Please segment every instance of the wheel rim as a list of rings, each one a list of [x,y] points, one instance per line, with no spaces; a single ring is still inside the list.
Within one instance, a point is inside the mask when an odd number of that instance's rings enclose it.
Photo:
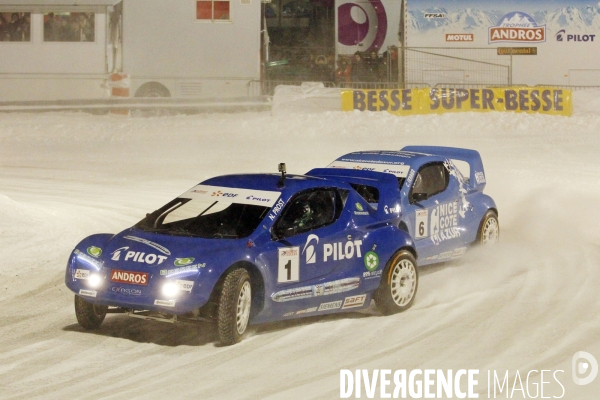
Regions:
[[[396,305],[400,306],[404,306],[410,303],[415,293],[417,280],[416,275],[416,270],[414,264],[410,261],[405,259],[396,264],[392,273],[390,286],[392,298]]]
[[[102,306],[98,306],[94,304],[92,309],[93,313],[96,318],[101,318],[105,315],[104,310]]]
[[[497,242],[499,237],[499,230],[498,221],[494,218],[488,218],[485,222],[484,226],[482,230],[482,244],[492,244]]]
[[[245,332],[248,322],[250,313],[251,301],[251,288],[250,284],[247,280],[242,286],[238,297],[236,315],[237,332],[241,335]]]

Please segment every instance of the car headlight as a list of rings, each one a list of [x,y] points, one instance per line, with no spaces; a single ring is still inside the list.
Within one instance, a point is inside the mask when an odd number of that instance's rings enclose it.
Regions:
[[[162,290],[162,294],[168,297],[172,297],[178,294],[179,288],[177,284],[173,282],[168,282],[163,285]]]
[[[99,274],[93,273],[91,274],[90,274],[87,280],[88,282],[88,286],[92,288],[97,288],[101,285],[103,280],[101,276]]]

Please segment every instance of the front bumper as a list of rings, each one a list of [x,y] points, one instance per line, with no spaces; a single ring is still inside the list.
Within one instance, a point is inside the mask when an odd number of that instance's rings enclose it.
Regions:
[[[136,271],[123,271],[104,267],[101,261],[92,258],[75,250],[67,267],[65,275],[65,282],[67,287],[76,294],[84,298],[91,303],[136,310],[147,310],[179,315],[192,312],[206,304],[211,292],[199,284],[202,271],[198,270],[185,271],[174,275],[162,275],[160,270]]]

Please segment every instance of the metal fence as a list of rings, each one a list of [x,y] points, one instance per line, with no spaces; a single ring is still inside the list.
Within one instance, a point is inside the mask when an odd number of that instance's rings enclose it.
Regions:
[[[410,88],[418,87],[457,86],[481,87],[488,86],[512,86],[512,55],[498,55],[496,49],[484,48],[408,48],[399,53],[395,46],[390,46],[381,53],[376,52],[360,53],[364,71],[360,76],[356,74],[357,70],[353,54],[338,54],[336,59],[331,48],[288,47],[284,48],[272,48],[266,66],[260,94],[271,95],[276,84],[287,84],[296,85],[304,81],[314,81],[325,82],[329,88],[334,81],[336,87],[369,89]],[[341,74],[345,65],[350,66],[350,73]]]
[[[545,84],[537,84],[539,85],[535,85],[535,87],[544,87],[561,88],[568,89],[574,91],[581,90],[600,89],[600,86],[592,86],[594,85],[586,86],[566,85]]]
[[[341,83],[337,86],[341,88],[358,89],[403,89],[422,88],[429,87],[428,83],[420,82],[414,82],[410,83],[400,84],[396,82],[351,82],[347,83]]]
[[[264,79],[260,81],[253,81],[249,86],[249,95],[256,96],[263,95],[272,96],[277,85],[299,85],[304,81],[323,82],[326,87],[332,87],[356,89],[398,89],[433,87],[444,88],[477,88],[523,86],[528,85],[512,82],[513,54],[499,54],[497,48],[472,48],[410,47],[398,52],[395,46],[391,46],[382,53],[360,53],[364,62],[370,65],[371,70],[357,78],[353,71],[344,78],[339,73],[343,65],[348,65],[351,71],[354,67],[354,54],[338,54],[335,60],[331,49],[326,47],[320,48],[298,47],[275,49],[265,70]],[[600,86],[542,85],[535,85],[558,87],[573,90],[600,89]],[[374,64],[379,67],[375,73],[372,68]]]
[[[446,83],[439,83],[430,87],[443,88],[451,88],[472,89],[495,88],[513,87],[517,86],[518,87],[526,87],[529,85],[521,84],[507,84],[485,83],[470,84],[460,83],[450,83],[444,82]]]
[[[405,82],[426,82],[432,87],[439,85],[471,85],[512,86],[512,55],[497,55],[497,49],[485,48],[405,48]]]

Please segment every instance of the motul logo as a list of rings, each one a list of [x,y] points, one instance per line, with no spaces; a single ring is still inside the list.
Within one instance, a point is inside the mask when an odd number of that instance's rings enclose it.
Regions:
[[[148,273],[132,272],[123,271],[119,270],[113,270],[111,274],[111,281],[114,282],[146,286],[148,281]]]
[[[474,35],[472,34],[446,34],[446,41],[449,42],[470,42],[474,41]]]

